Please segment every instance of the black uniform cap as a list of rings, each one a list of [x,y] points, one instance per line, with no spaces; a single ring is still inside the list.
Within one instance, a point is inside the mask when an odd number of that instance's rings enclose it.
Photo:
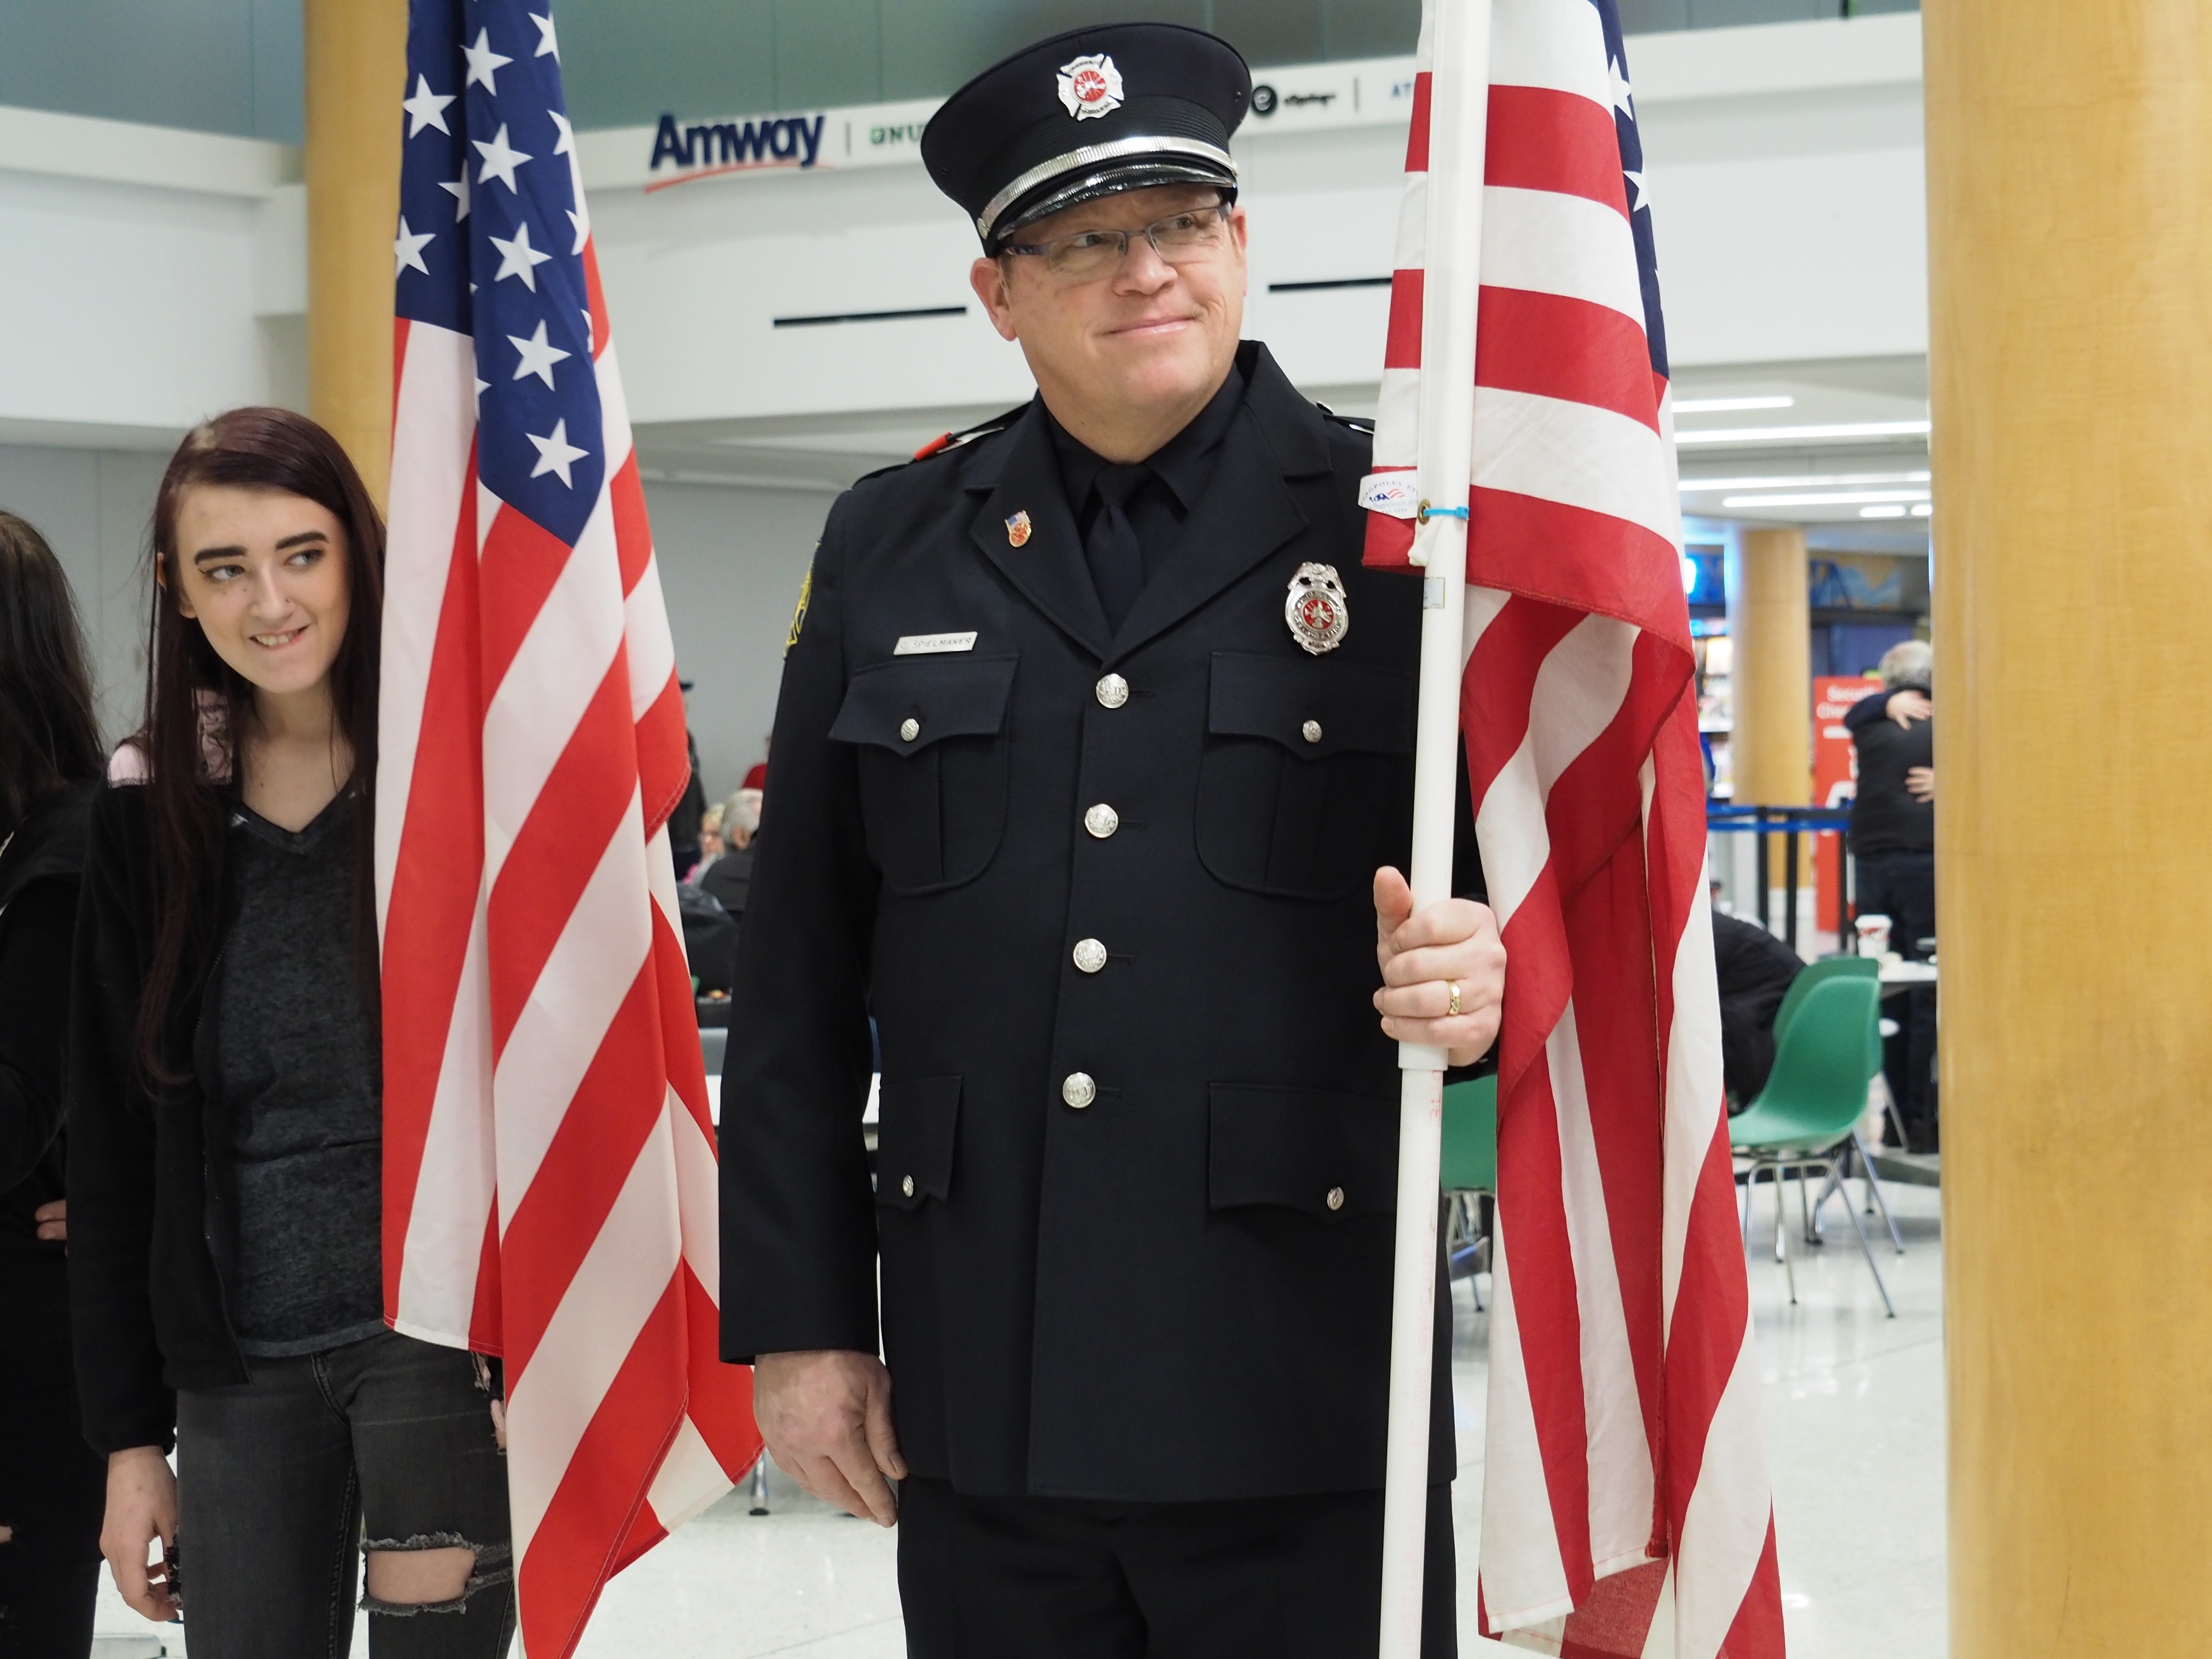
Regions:
[[[1213,185],[1234,196],[1238,175],[1227,146],[1250,105],[1250,71],[1237,49],[1209,33],[1180,26],[1146,22],[1073,30],[1030,46],[982,72],[951,95],[928,124],[921,141],[922,159],[935,184],[968,212],[988,250],[994,250],[1018,227],[1079,204],[1128,190],[1180,182]]]

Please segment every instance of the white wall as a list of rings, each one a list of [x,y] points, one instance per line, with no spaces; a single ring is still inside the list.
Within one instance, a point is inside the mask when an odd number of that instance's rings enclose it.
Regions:
[[[686,700],[690,723],[700,751],[700,771],[711,799],[726,799],[750,765],[764,758],[788,629],[805,572],[833,496],[827,491],[761,489],[662,483],[647,484],[647,502],[681,678],[695,684]]]
[[[148,615],[142,556],[154,499],[167,457],[160,453],[0,445],[0,507],[33,523],[53,548],[69,576],[93,658],[105,732],[112,740],[136,726],[143,707],[143,632]]]

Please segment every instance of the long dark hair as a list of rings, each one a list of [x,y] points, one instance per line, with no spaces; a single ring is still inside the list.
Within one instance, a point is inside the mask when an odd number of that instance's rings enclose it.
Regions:
[[[329,672],[335,726],[351,748],[356,810],[355,953],[363,969],[362,1003],[373,1021],[376,1012],[372,842],[385,527],[353,465],[336,439],[310,419],[282,408],[246,406],[216,416],[189,433],[169,463],[155,500],[149,558],[151,585],[145,725],[133,740],[146,763],[156,910],[154,943],[137,1020],[138,1059],[150,1081],[173,1090],[191,1079],[191,1053],[169,1053],[164,1033],[179,999],[204,988],[219,928],[225,834],[238,739],[252,706],[252,685],[221,659],[198,623],[179,611],[181,574],[176,526],[183,498],[193,488],[225,486],[286,493],[313,501],[334,514],[346,531],[350,604],[348,625]]]
[[[0,839],[14,832],[36,801],[57,787],[100,777],[104,759],[82,635],[66,574],[46,540],[31,524],[0,509]]]

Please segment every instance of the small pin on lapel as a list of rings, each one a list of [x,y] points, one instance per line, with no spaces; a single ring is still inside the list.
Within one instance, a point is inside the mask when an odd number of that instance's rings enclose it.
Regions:
[[[1030,540],[1032,532],[1031,520],[1026,510],[1019,510],[1006,520],[1008,541],[1011,546],[1018,549],[1022,547]]]

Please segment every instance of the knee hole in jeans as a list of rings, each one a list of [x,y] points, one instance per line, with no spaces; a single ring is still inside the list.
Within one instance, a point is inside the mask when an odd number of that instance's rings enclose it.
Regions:
[[[400,1617],[427,1612],[459,1612],[479,1589],[506,1582],[510,1577],[510,1547],[504,1543],[479,1547],[456,1533],[428,1533],[395,1540],[365,1540],[366,1573],[361,1607],[372,1613]]]

